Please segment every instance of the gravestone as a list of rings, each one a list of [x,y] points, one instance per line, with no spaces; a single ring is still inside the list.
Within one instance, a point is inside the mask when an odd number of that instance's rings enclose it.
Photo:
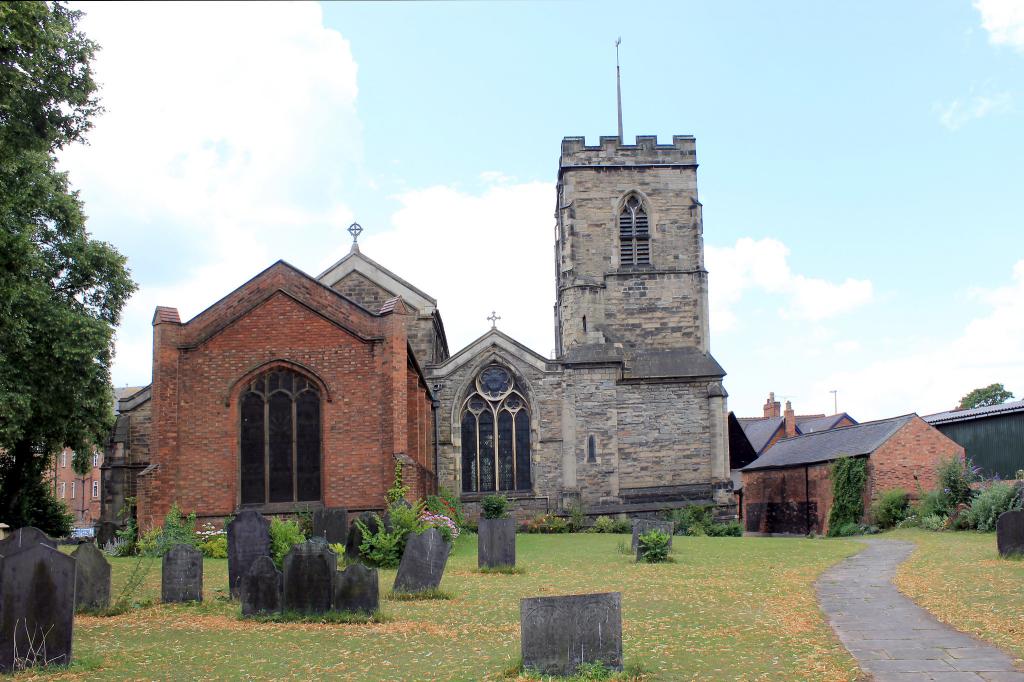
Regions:
[[[1002,513],[997,520],[996,528],[997,546],[1000,556],[1004,557],[1015,556],[1024,556],[1024,510],[1016,510]]]
[[[284,610],[305,613],[321,613],[331,610],[334,587],[334,577],[337,572],[337,556],[324,542],[312,540],[294,546],[284,559],[284,575],[283,580]]]
[[[202,551],[186,544],[177,544],[164,555],[162,561],[161,590],[161,601],[166,603],[196,601],[202,601],[203,572]]]
[[[16,667],[70,664],[72,657],[72,635],[75,604],[76,560],[49,546],[36,542],[0,559],[0,672],[9,672]]]
[[[245,616],[268,613],[276,613],[281,611],[283,602],[283,574],[276,567],[272,559],[268,556],[259,556],[252,562],[247,573],[242,576],[238,584],[240,595],[242,615]]]
[[[350,559],[360,559],[360,553],[359,547],[363,540],[363,535],[359,528],[356,524],[356,520],[361,521],[371,533],[375,533],[382,527],[382,521],[378,520],[381,517],[371,512],[363,512],[352,523],[348,531],[346,542],[345,556]]]
[[[527,598],[521,600],[521,650],[523,666],[545,675],[574,675],[580,663],[593,663],[599,661],[609,668],[621,671],[623,667],[621,615],[621,593],[599,593],[567,596]]]
[[[0,555],[5,556],[10,556],[31,547],[41,544],[56,549],[57,545],[57,541],[46,534],[42,531],[34,527],[29,526],[17,529],[6,538],[0,541]]]
[[[270,522],[256,511],[248,510],[239,513],[226,527],[228,550],[228,565],[229,589],[232,598],[239,598],[239,583],[257,558],[271,555]]]
[[[325,538],[328,543],[345,543],[348,535],[348,529],[347,510],[342,508],[331,508],[316,511],[313,515],[313,535]]]
[[[516,560],[516,528],[515,519],[511,518],[497,519],[485,519],[481,518],[478,527],[478,567],[484,567],[493,568],[501,566],[515,566]]]
[[[411,534],[408,538],[393,587],[394,592],[415,593],[439,588],[451,547],[444,539],[439,530],[435,528],[430,528],[421,534]]]
[[[359,563],[353,563],[342,572],[335,575],[334,600],[333,608],[337,611],[362,612],[369,614],[376,612],[379,608],[379,588],[378,573],[376,569],[367,567]]]
[[[637,552],[639,536],[652,530],[659,530],[665,533],[669,536],[669,547],[671,550],[674,527],[673,521],[663,521],[647,519],[632,519],[632,536],[631,547],[633,552]]]
[[[111,590],[111,566],[97,547],[91,543],[82,543],[71,555],[76,562],[76,579],[75,602],[76,609],[98,610],[107,608],[110,604]]]

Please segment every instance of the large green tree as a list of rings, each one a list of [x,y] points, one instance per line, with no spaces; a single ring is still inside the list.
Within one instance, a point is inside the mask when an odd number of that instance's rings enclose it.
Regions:
[[[991,385],[973,390],[966,395],[962,397],[958,409],[968,409],[1002,404],[1008,400],[1015,398],[1013,394],[1005,389],[1003,384],[999,383],[993,383]]]
[[[122,255],[110,245],[90,238],[78,194],[70,189],[67,175],[57,169],[57,154],[67,145],[83,142],[91,120],[100,110],[90,63],[97,48],[77,27],[81,14],[59,3],[29,2],[0,2],[0,520],[14,527],[32,523],[51,533],[60,533],[67,522],[46,486],[45,474],[56,453],[65,445],[75,449],[80,470],[93,444],[101,444],[113,421],[110,367],[113,355],[113,335],[123,306],[135,288]]]

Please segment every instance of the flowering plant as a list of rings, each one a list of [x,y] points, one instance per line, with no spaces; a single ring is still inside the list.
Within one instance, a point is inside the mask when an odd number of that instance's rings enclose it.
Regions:
[[[440,531],[446,542],[453,543],[460,533],[458,525],[450,518],[446,515],[424,510],[420,517],[420,521],[426,526],[436,528]]]

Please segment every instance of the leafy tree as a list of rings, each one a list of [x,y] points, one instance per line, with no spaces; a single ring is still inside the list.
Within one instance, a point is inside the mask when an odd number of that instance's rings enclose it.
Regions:
[[[1008,400],[1015,398],[1013,394],[1005,389],[1002,383],[994,383],[988,386],[975,389],[970,392],[961,399],[958,409],[968,409],[1002,404]]]
[[[113,419],[110,365],[113,355],[113,334],[123,306],[135,288],[123,256],[110,245],[90,238],[78,194],[70,189],[67,174],[57,170],[56,154],[68,145],[83,141],[92,117],[100,110],[90,64],[97,47],[76,28],[81,14],[58,3],[30,2],[0,2],[0,519],[13,527],[34,523],[52,534],[67,530],[43,476],[54,456],[64,445],[75,449],[78,469],[86,468],[92,445],[102,443]]]

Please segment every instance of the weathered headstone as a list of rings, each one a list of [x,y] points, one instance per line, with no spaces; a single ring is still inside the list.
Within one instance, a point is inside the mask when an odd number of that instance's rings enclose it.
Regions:
[[[673,521],[663,521],[637,518],[632,520],[632,534],[631,547],[633,552],[637,552],[639,536],[652,530],[659,530],[665,533],[669,536],[669,547],[671,550],[674,527]]]
[[[573,676],[581,663],[601,662],[608,668],[619,670],[623,668],[621,613],[621,592],[565,596],[528,598],[521,599],[521,653],[524,667],[546,675]]]
[[[256,511],[248,510],[239,513],[226,527],[228,551],[228,572],[231,598],[239,598],[239,585],[242,577],[246,575],[253,563],[258,557],[271,555],[270,522]]]
[[[6,538],[0,541],[0,555],[5,556],[9,556],[34,546],[42,544],[52,548],[57,548],[57,541],[33,526],[19,528],[14,531]]]
[[[325,538],[328,543],[345,543],[348,535],[348,527],[347,510],[342,508],[329,508],[313,512],[313,535]]]
[[[379,609],[379,586],[378,573],[376,569],[367,567],[359,563],[354,563],[335,576],[334,597],[333,609],[337,611],[362,612],[371,614]]]
[[[76,580],[75,603],[76,609],[87,609],[94,610],[105,609],[110,605],[111,589],[111,567],[109,563],[96,546],[91,543],[83,543],[70,555],[76,560]]]
[[[321,613],[331,610],[334,587],[333,579],[337,571],[337,556],[324,542],[308,541],[294,546],[284,559],[284,610],[305,613]]]
[[[70,664],[72,656],[72,637],[75,600],[76,560],[49,546],[36,542],[0,559],[0,669],[0,673],[31,666]]]
[[[451,546],[446,542],[438,529],[430,528],[421,534],[411,534],[408,538],[393,587],[394,592],[415,593],[438,588],[441,582]]]
[[[347,534],[345,554],[348,559],[360,559],[360,551],[359,547],[363,540],[363,535],[356,522],[357,520],[363,523],[371,533],[376,533],[381,527],[383,523],[379,516],[371,512],[363,512],[352,523]]]
[[[203,571],[202,552],[194,547],[184,544],[178,544],[166,553],[162,558],[161,601],[166,603],[196,601],[202,601]]]
[[[272,559],[268,556],[259,556],[252,562],[247,573],[242,576],[238,585],[239,587],[242,615],[246,616],[267,613],[276,613],[282,611],[283,597],[283,574],[276,567]]]
[[[1015,556],[1024,556],[1024,510],[1016,510],[1002,513],[997,520],[996,528],[997,546],[1000,556],[1004,557]]]
[[[478,527],[478,567],[484,567],[493,568],[503,566],[515,566],[516,560],[516,528],[515,519],[511,518],[497,519],[485,519],[481,518]]]

